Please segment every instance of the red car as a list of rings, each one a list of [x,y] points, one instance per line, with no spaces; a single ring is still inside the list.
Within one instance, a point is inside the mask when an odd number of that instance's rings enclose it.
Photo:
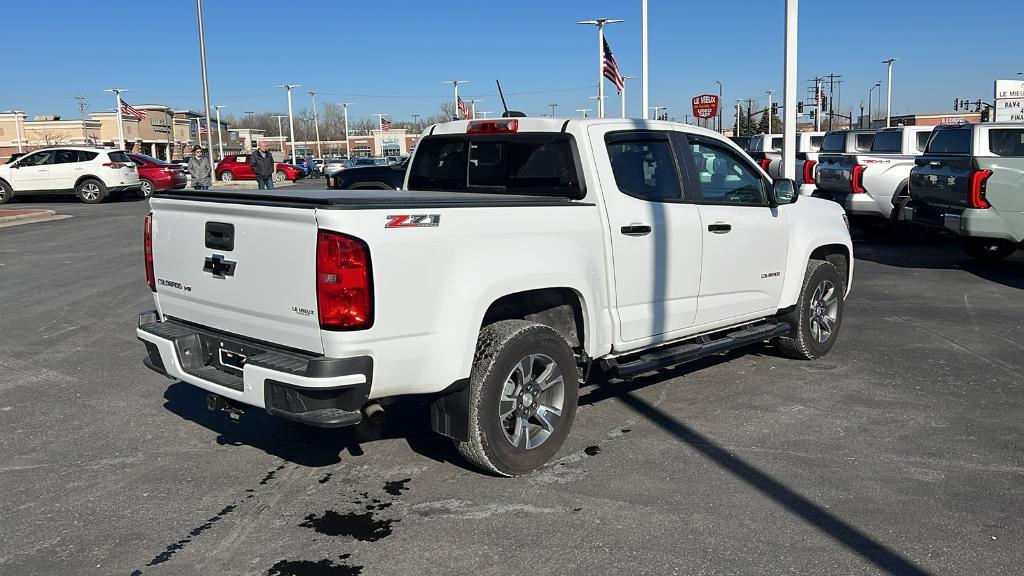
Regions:
[[[187,183],[187,176],[181,166],[142,154],[128,154],[129,158],[137,165],[141,186],[139,193],[142,197],[150,197],[154,191],[160,191],[185,188]]]
[[[232,154],[225,157],[222,161],[218,163],[215,169],[216,178],[221,181],[244,180],[255,180],[255,175],[250,165],[250,154]],[[306,176],[305,171],[300,167],[278,162],[272,179],[277,182],[288,180],[294,182]]]

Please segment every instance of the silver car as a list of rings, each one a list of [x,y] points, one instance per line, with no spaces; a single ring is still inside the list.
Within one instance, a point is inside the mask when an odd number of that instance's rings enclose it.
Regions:
[[[336,173],[353,166],[353,160],[341,158],[331,158],[324,161],[322,169],[324,176],[330,176]]]

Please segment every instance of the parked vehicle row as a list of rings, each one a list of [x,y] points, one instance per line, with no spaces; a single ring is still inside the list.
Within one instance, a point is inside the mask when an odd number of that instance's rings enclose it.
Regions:
[[[250,164],[250,154],[230,154],[217,164],[215,171],[216,179],[227,182],[235,180],[255,180],[256,176]],[[290,181],[295,182],[307,176],[306,171],[301,167],[279,161],[275,166],[273,177],[274,182]]]
[[[103,147],[85,147],[65,146],[37,150],[0,166],[0,204],[4,204],[17,196],[27,196],[35,194],[73,194],[85,203],[93,204],[101,202],[110,194],[128,192],[140,192],[143,187],[138,167],[123,150]]]

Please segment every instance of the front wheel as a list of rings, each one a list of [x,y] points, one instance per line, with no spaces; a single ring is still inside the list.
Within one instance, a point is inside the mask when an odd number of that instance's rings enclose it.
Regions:
[[[574,355],[569,345],[559,333],[548,326],[522,320],[504,320],[484,327],[479,336],[470,382],[469,425],[469,441],[456,441],[457,448],[466,459],[484,470],[505,476],[521,475],[540,468],[556,454],[566,439],[575,415],[578,397],[578,374]]]
[[[77,195],[82,202],[88,204],[96,204],[101,202],[107,197],[107,191],[106,187],[101,181],[89,179],[82,182],[77,186]]]
[[[793,330],[787,335],[779,338],[777,342],[779,349],[784,355],[792,358],[810,360],[823,356],[828,353],[834,344],[842,322],[844,303],[844,290],[845,280],[841,277],[837,268],[830,262],[819,260],[810,260],[806,269],[804,281],[795,310],[783,318],[791,324]]]
[[[980,260],[992,262],[1001,260],[1011,255],[1017,250],[1018,246],[1010,241],[990,238],[966,238],[963,243],[963,249],[967,255]]]
[[[4,204],[8,202],[13,199],[14,195],[12,187],[8,184],[6,182],[0,181],[0,205]]]
[[[287,180],[287,175],[285,171],[281,170],[276,170],[273,175],[273,182],[282,182]]]
[[[228,170],[223,171],[220,176],[221,181],[228,182],[232,181],[234,178],[234,176],[232,172]]]

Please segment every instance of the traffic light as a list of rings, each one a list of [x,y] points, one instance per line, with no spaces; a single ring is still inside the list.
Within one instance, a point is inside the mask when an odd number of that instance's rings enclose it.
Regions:
[[[816,110],[812,108],[809,113],[811,119],[812,119],[816,118]]]
[[[959,108],[959,102],[960,102],[959,98],[954,98],[953,109],[955,111],[957,111]]]
[[[803,114],[804,112],[804,104],[802,101],[798,101],[800,102],[797,102],[797,110],[798,114]]]
[[[777,116],[779,107],[778,104],[773,102],[771,108],[771,112],[772,116]]]

